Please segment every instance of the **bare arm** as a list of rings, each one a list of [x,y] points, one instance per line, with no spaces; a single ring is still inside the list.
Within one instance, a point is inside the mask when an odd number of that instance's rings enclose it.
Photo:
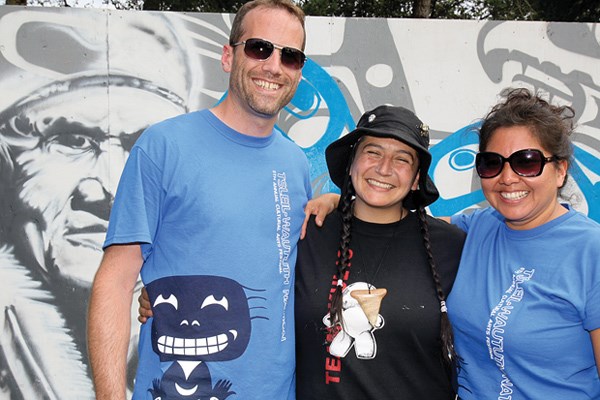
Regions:
[[[139,308],[138,309],[138,321],[143,324],[147,322],[148,318],[151,318],[153,315],[151,308],[150,300],[145,287],[142,287],[140,295],[138,297]]]
[[[140,245],[136,244],[130,245],[114,245],[107,248],[93,283],[88,312],[88,348],[97,400],[115,399],[125,399],[126,391],[126,373],[127,353],[130,336],[131,322],[131,307],[134,288],[143,262]]]
[[[325,193],[309,201],[308,202],[305,208],[305,219],[302,226],[300,240],[305,237],[308,221],[311,215],[316,215],[315,221],[318,227],[322,225],[327,215],[334,211],[337,207],[339,202],[340,196],[339,194],[331,193]]]
[[[600,376],[600,329],[597,329],[590,332],[593,347],[596,364],[599,376]]]

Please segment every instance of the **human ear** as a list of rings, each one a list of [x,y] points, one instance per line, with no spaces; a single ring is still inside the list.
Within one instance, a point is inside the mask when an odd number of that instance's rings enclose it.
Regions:
[[[568,163],[566,160],[558,160],[555,164],[556,175],[557,179],[557,188],[562,188],[566,182],[567,175]]]
[[[227,44],[223,46],[223,47],[221,59],[221,63],[223,71],[227,73],[230,73],[232,69],[233,61],[233,52],[234,48]]]
[[[415,191],[418,190],[419,187],[420,171],[418,171],[414,179],[413,183],[411,187],[411,190]]]

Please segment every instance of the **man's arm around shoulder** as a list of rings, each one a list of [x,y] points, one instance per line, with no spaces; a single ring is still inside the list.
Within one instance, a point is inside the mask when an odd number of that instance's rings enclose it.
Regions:
[[[113,245],[106,248],[102,261],[95,277],[89,302],[88,317],[88,348],[97,400],[113,399],[125,399],[126,391],[126,375],[127,353],[130,336],[131,322],[131,305],[133,293],[143,261],[140,244],[128,244],[126,245]]]

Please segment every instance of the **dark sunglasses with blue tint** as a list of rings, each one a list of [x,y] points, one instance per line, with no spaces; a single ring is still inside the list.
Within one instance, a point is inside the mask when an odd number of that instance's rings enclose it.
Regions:
[[[249,58],[260,61],[264,61],[268,60],[276,49],[280,50],[281,56],[281,63],[288,68],[298,70],[302,68],[306,60],[306,55],[300,50],[295,48],[278,46],[267,40],[254,38],[231,44],[232,48],[244,44],[244,52]]]
[[[475,166],[479,176],[484,179],[496,177],[502,172],[505,163],[508,162],[513,171],[520,176],[525,177],[535,177],[542,174],[545,164],[551,162],[561,160],[558,156],[545,157],[541,151],[536,149],[524,149],[515,152],[507,158],[497,153],[491,152],[481,152],[476,155]]]

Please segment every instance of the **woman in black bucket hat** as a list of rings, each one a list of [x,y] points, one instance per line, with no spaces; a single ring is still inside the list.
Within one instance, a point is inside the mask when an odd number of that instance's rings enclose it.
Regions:
[[[428,128],[410,111],[402,107],[380,106],[362,116],[355,130],[329,145],[326,151],[326,158],[331,179],[342,191],[339,207],[321,228],[309,222],[306,238],[300,242],[296,273],[295,315],[297,359],[297,399],[454,399],[450,369],[457,357],[453,348],[451,327],[447,317],[445,300],[455,278],[465,234],[450,225],[427,215],[424,208],[438,198],[438,192],[427,173],[431,160]]]

